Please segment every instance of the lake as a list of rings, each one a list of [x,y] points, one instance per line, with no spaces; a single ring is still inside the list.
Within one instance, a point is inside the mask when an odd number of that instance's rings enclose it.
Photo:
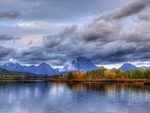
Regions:
[[[0,113],[149,113],[150,111],[150,86],[146,86],[139,84],[122,84],[102,83],[83,83],[75,84],[57,83],[53,83],[41,81],[0,81]]]

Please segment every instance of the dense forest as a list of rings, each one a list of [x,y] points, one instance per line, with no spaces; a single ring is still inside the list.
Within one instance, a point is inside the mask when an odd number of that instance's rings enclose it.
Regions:
[[[150,79],[150,69],[145,70],[143,69],[138,69],[123,71],[119,69],[113,70],[109,70],[105,68],[96,68],[96,69],[89,71],[85,72],[71,71],[66,75],[65,76],[59,75],[55,75],[52,77],[59,78],[75,79]]]

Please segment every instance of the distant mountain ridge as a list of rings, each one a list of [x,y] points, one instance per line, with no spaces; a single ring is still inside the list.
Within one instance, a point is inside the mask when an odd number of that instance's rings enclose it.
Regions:
[[[95,69],[96,68],[97,68],[99,67],[94,64],[94,62],[93,64],[91,60],[84,57],[76,57],[78,58],[74,60],[70,63],[66,65],[62,68],[61,69],[57,68],[57,69],[52,68],[49,64],[45,63],[45,62],[37,66],[33,65],[29,66],[23,66],[18,63],[15,63],[9,62],[5,64],[0,66],[0,68],[6,69],[7,70],[21,72],[25,72],[34,73],[40,75],[49,74],[47,75],[62,74],[60,73],[64,74],[68,73],[70,71],[78,71],[83,72]],[[130,63],[125,63],[119,68],[123,71],[130,70],[138,68],[139,69],[149,69],[150,67],[146,67],[144,66],[140,67],[136,67],[136,66]],[[112,70],[115,70],[115,68],[112,68]]]
[[[56,73],[56,70],[52,68],[49,64],[43,63],[38,66],[30,65],[32,66],[23,66],[18,63],[15,63],[9,62],[1,66],[0,67],[7,70],[14,71],[23,72],[27,72],[34,73],[40,75],[46,74],[51,75]]]
[[[71,64],[64,66],[63,70],[64,68],[64,72],[65,70],[67,72],[72,70],[73,71],[81,71],[82,72],[92,70],[96,68],[98,68],[98,66],[97,66],[91,62],[91,60],[84,57],[78,57],[78,58],[72,61]]]
[[[84,57],[78,57],[77,59],[72,61],[72,64],[75,69],[80,71],[84,71],[93,70],[95,68],[97,68],[97,66],[91,62],[91,60]]]
[[[142,66],[143,67],[138,67],[130,63],[125,63],[119,68],[123,71],[137,69],[149,69],[150,67]]]
[[[138,68],[136,66],[130,63],[125,63],[119,68],[123,71],[135,69]]]
[[[0,67],[6,69],[7,70],[16,71],[25,72],[23,65],[22,67],[19,63],[15,63],[9,62]]]

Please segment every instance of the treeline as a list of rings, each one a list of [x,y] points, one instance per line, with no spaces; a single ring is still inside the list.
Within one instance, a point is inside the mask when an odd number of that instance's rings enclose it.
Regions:
[[[64,76],[56,75],[52,77],[60,78],[64,77],[62,78],[73,79],[150,79],[150,69],[146,70],[142,69],[138,69],[123,71],[119,69],[113,70],[109,70],[105,68],[97,68],[95,69],[90,71],[84,72],[71,71],[66,75]]]
[[[4,78],[9,79],[18,79],[22,78],[20,79],[24,78],[22,79],[27,78],[37,78],[42,76],[32,73],[24,72],[22,72],[12,71],[1,68],[0,69],[0,79],[6,79]]]
[[[34,75],[30,74],[32,75],[19,75],[21,74],[17,75],[11,74],[6,75],[0,74],[0,79],[28,79],[41,78],[48,78],[49,76],[47,74],[43,75],[38,75],[32,74]]]
[[[31,75],[27,76],[23,75],[0,75],[0,79],[22,79],[35,78],[47,78],[44,76],[39,76]]]

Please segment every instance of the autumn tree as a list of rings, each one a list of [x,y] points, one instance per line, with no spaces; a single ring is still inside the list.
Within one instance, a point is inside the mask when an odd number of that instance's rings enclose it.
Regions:
[[[67,79],[74,79],[74,76],[72,71],[70,71],[67,75]]]
[[[104,72],[105,78],[114,79],[116,78],[116,73],[113,71],[107,70]]]
[[[124,74],[122,70],[121,69],[117,69],[113,71],[116,73],[116,77],[119,78],[123,78],[124,76]]]

